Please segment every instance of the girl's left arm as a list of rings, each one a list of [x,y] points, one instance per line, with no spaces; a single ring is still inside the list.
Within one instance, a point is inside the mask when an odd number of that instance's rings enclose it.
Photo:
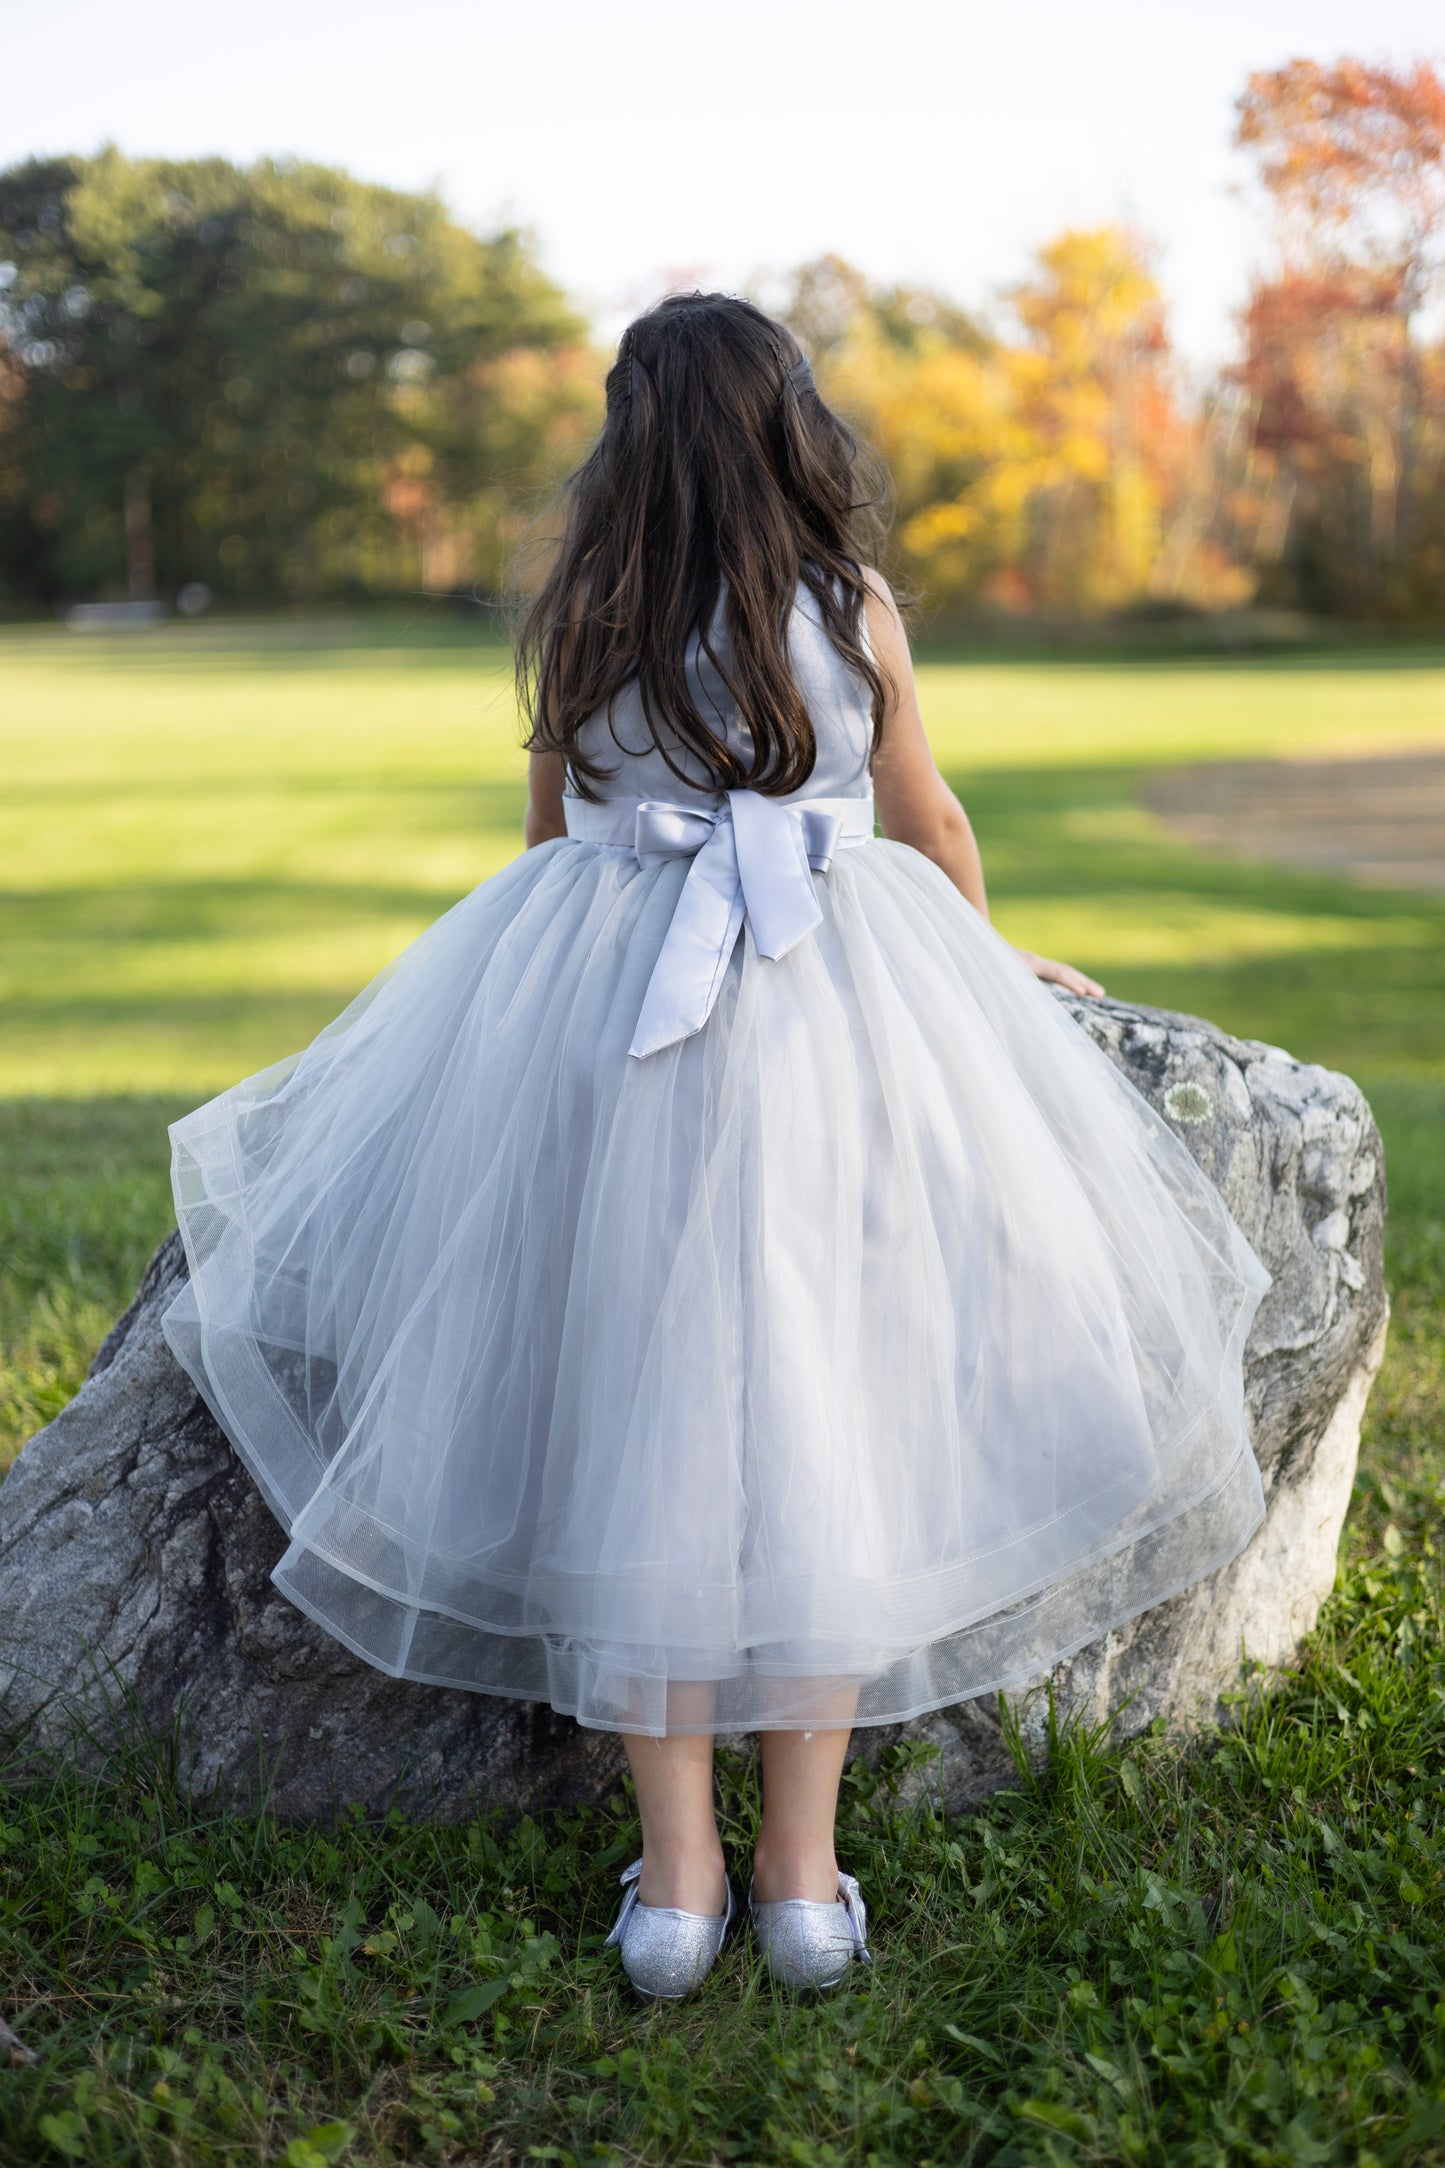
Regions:
[[[989,916],[977,843],[965,811],[937,768],[923,725],[906,632],[889,588],[879,575],[868,570],[867,625],[870,645],[893,687],[874,764],[875,796],[884,837],[909,845],[934,861],[982,916]],[[1036,976],[1080,995],[1099,996],[1104,988],[1072,966],[1021,948],[1017,952]]]
[[[563,802],[565,777],[563,758],[560,754],[548,751],[533,751],[529,757],[529,795],[524,827],[525,845],[529,849],[541,843],[563,837],[567,834]]]

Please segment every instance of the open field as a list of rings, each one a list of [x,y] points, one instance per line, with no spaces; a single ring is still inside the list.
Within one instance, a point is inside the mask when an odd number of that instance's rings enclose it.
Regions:
[[[108,642],[37,630],[0,639],[0,1003],[0,1094],[206,1093],[300,1044],[409,938],[518,848],[524,777],[504,651],[446,625],[424,632],[354,632],[304,648],[243,627],[227,646],[190,628]],[[924,663],[920,688],[942,760],[975,813],[1004,930],[1074,955],[1141,998],[1182,998],[1180,975],[1219,986],[1207,1013],[1345,1062],[1377,1039],[1356,1005],[1386,955],[1390,981],[1438,991],[1439,904],[1343,891],[1338,883],[1221,864],[1177,847],[1138,804],[1141,779],[1162,766],[1251,755],[1380,751],[1445,743],[1445,656],[1416,651],[1403,661],[998,664]],[[1283,1019],[1268,978],[1309,981]],[[1266,1014],[1253,999],[1258,967]]]
[[[537,1830],[273,1832],[183,1809],[157,1756],[110,1790],[0,1791],[0,2013],[46,2054],[36,2070],[0,2070],[0,2162],[147,2163],[658,2162],[1401,2163],[1445,2160],[1445,1618],[1436,1543],[1445,1487],[1445,895],[1206,855],[1170,834],[1144,804],[1152,777],[1178,765],[1445,748],[1445,648],[1248,659],[1004,661],[936,653],[919,670],[926,716],[978,828],[1002,929],[1093,970],[1120,996],[1190,1009],[1358,1075],[1380,1115],[1391,1175],[1392,1350],[1375,1396],[1340,1588],[1298,1678],[1198,1750],[1067,1741],[1052,1776],[956,1827],[900,1814],[860,1779],[849,1796],[847,1855],[876,1908],[876,1972],[823,2004],[796,2007],[756,1978],[744,1943],[695,2007],[639,2014],[598,1944],[632,1840],[625,1808]],[[181,627],[123,640],[81,640],[43,628],[0,634],[0,1463],[67,1398],[169,1219],[164,1123],[192,1103],[304,1042],[411,936],[518,848],[523,786],[505,654],[454,622]],[[740,1846],[755,1808],[749,1771],[733,1768],[725,1792]]]

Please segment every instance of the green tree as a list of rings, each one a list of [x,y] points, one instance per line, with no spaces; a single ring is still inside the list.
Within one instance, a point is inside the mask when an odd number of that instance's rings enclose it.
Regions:
[[[447,568],[463,579],[497,558],[470,507],[494,524],[509,494],[542,481],[591,378],[574,362],[509,430],[487,408],[487,386],[509,355],[575,353],[583,328],[515,230],[481,239],[454,222],[436,196],[399,194],[323,167],[268,161],[243,170],[221,160],[133,161],[110,149],[91,159],[34,160],[0,175],[0,578],[30,596],[169,592],[194,579],[237,597],[260,599],[416,586],[444,534]]]

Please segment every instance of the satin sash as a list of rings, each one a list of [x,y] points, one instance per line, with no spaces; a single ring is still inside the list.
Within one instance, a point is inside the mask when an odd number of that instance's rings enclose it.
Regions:
[[[719,807],[627,798],[593,802],[568,794],[563,801],[569,837],[635,853],[642,868],[679,856],[692,860],[645,995],[629,1054],[641,1059],[696,1033],[710,1016],[745,917],[760,956],[776,961],[815,930],[823,918],[811,876],[828,871],[836,850],[873,840],[873,797],[784,801],[746,789],[730,791]]]

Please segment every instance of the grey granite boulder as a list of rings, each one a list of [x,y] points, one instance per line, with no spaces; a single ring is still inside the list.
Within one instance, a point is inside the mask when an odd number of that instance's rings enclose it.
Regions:
[[[26,1446],[0,1490],[0,1733],[27,1758],[60,1751],[96,1768],[118,1740],[170,1738],[187,1789],[249,1805],[266,1795],[282,1815],[324,1818],[344,1802],[452,1818],[483,1802],[526,1808],[598,1798],[617,1781],[619,1743],[533,1707],[392,1681],[351,1656],[281,1598],[268,1579],[282,1534],[163,1340],[159,1319],[184,1262],[176,1235],[156,1252],[135,1301],[110,1334],[78,1398]],[[1126,1705],[1119,1726],[1130,1733],[1161,1717],[1180,1730],[1214,1716],[1245,1655],[1265,1668],[1287,1665],[1332,1585],[1338,1539],[1352,1484],[1362,1407],[1382,1351],[1386,1306],[1381,1264],[1385,1180],[1380,1142],[1366,1102],[1348,1079],[1179,1016],[1106,1002],[1068,1002],[1081,1023],[1184,1138],[1275,1277],[1249,1342],[1247,1398],[1270,1506],[1265,1524],[1240,1560],[1061,1664],[1053,1680],[1055,1706],[1098,1720]],[[920,1781],[957,1809],[1013,1775],[995,1701],[965,1704],[904,1728],[941,1749]],[[1026,1742],[1043,1751],[1046,1696],[1013,1696]]]

